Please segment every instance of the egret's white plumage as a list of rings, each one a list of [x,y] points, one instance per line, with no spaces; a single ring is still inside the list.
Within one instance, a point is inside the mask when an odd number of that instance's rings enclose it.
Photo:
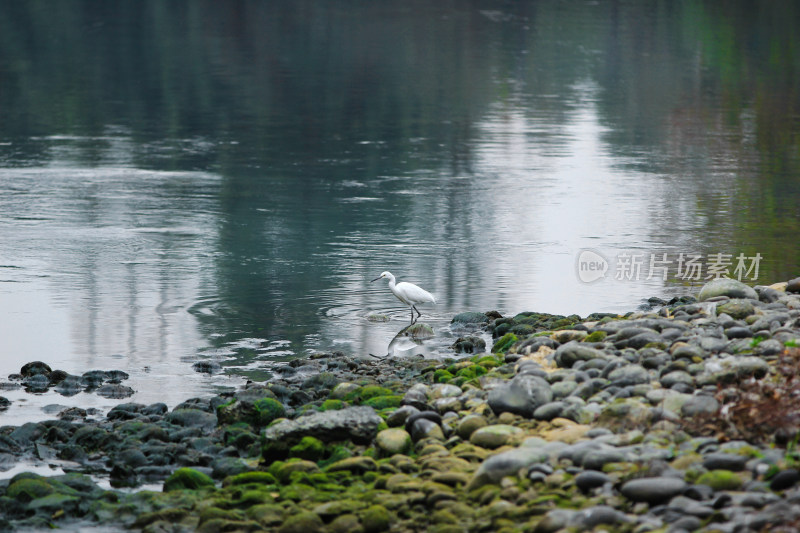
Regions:
[[[399,300],[410,307],[411,311],[411,324],[415,324],[414,311],[418,313],[417,319],[421,314],[415,305],[429,302],[436,303],[434,296],[427,291],[414,284],[406,282],[396,283],[396,279],[394,275],[387,271],[383,271],[379,277],[371,281],[373,282],[384,278],[389,280],[388,284],[391,291]]]

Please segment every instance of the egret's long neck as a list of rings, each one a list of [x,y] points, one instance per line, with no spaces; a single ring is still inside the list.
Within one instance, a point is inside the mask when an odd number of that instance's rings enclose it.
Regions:
[[[390,275],[391,276],[387,276],[388,280],[388,285],[392,291],[393,290],[394,290],[396,284],[396,280],[394,276]]]

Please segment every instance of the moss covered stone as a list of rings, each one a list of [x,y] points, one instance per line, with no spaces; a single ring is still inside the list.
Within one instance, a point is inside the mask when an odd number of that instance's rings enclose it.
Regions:
[[[434,382],[439,383],[446,383],[453,379],[452,373],[445,369],[438,369],[434,371]]]
[[[325,454],[325,447],[322,441],[314,437],[308,436],[302,438],[298,444],[290,448],[289,453],[290,457],[296,457],[315,462],[321,460]]]
[[[253,472],[246,472],[232,476],[226,479],[224,483],[225,486],[232,485],[240,485],[253,483],[261,485],[277,484],[277,479],[270,472],[256,471]]]
[[[322,519],[315,513],[306,511],[302,511],[287,518],[277,531],[280,533],[309,533],[315,531],[321,531],[324,525]]]
[[[487,369],[480,365],[472,365],[461,369],[456,372],[456,376],[466,378],[467,380],[474,379],[483,375],[487,373]]]
[[[193,490],[210,487],[214,487],[214,480],[207,475],[192,468],[180,468],[168,477],[164,484],[163,488],[164,492],[176,490]]]
[[[26,478],[12,480],[6,492],[6,496],[21,502],[26,503],[38,498],[42,498],[56,491],[51,484],[44,478],[38,477],[24,477]]]
[[[389,530],[391,520],[391,516],[385,507],[381,505],[374,505],[365,510],[360,515],[361,522],[364,529],[365,533],[377,533]]]
[[[399,407],[401,404],[403,397],[398,395],[385,395],[383,396],[379,396],[373,397],[363,402],[363,404],[372,407],[377,410]]]
[[[583,339],[583,342],[593,343],[596,342],[602,342],[607,336],[607,332],[598,330],[591,333]]]
[[[492,348],[492,353],[505,353],[518,341],[518,337],[513,333],[508,333],[504,334],[501,338],[497,340]]]
[[[712,470],[701,475],[695,482],[698,484],[708,485],[716,491],[724,491],[722,490],[734,491],[740,489],[742,485],[742,479],[734,472],[727,470]]]
[[[336,399],[327,399],[322,403],[320,407],[323,411],[334,410],[338,410],[343,409],[346,405],[344,401]]]
[[[285,416],[285,408],[279,401],[272,398],[267,397],[257,400],[254,404],[257,414],[257,420],[260,425],[266,425],[279,418]]]

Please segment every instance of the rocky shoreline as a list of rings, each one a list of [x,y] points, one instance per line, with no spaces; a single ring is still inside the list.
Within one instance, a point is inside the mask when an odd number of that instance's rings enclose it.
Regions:
[[[0,427],[0,463],[4,468],[33,458],[58,464],[66,474],[49,478],[26,472],[0,482],[0,530],[67,528],[96,525],[153,532],[204,531],[352,532],[573,531],[796,531],[800,525],[800,452],[797,447],[800,424],[800,279],[756,289],[731,280],[712,280],[695,296],[653,302],[654,310],[625,315],[557,316],[531,312],[505,318],[494,312],[466,312],[453,317],[453,327],[463,335],[453,346],[453,359],[439,361],[351,356],[336,352],[290,362],[275,380],[214,397],[190,399],[170,411],[165,404],[119,404],[102,417],[73,408],[46,422]],[[9,379],[42,387],[85,383],[34,362]],[[112,373],[97,377],[107,394],[125,394],[123,374]],[[112,490],[101,488],[91,476],[109,478]],[[494,342],[489,352],[483,338],[488,331]],[[164,490],[141,490],[155,484]]]

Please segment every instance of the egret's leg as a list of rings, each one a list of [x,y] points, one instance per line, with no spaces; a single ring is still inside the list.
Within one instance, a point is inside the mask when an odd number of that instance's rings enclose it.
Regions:
[[[417,308],[413,305],[412,306],[412,317],[413,315],[413,310],[416,310],[418,314],[417,320],[420,316],[421,318],[421,314]]]
[[[415,323],[414,316],[413,306],[412,304],[411,311],[411,324],[409,325],[413,325]]]

